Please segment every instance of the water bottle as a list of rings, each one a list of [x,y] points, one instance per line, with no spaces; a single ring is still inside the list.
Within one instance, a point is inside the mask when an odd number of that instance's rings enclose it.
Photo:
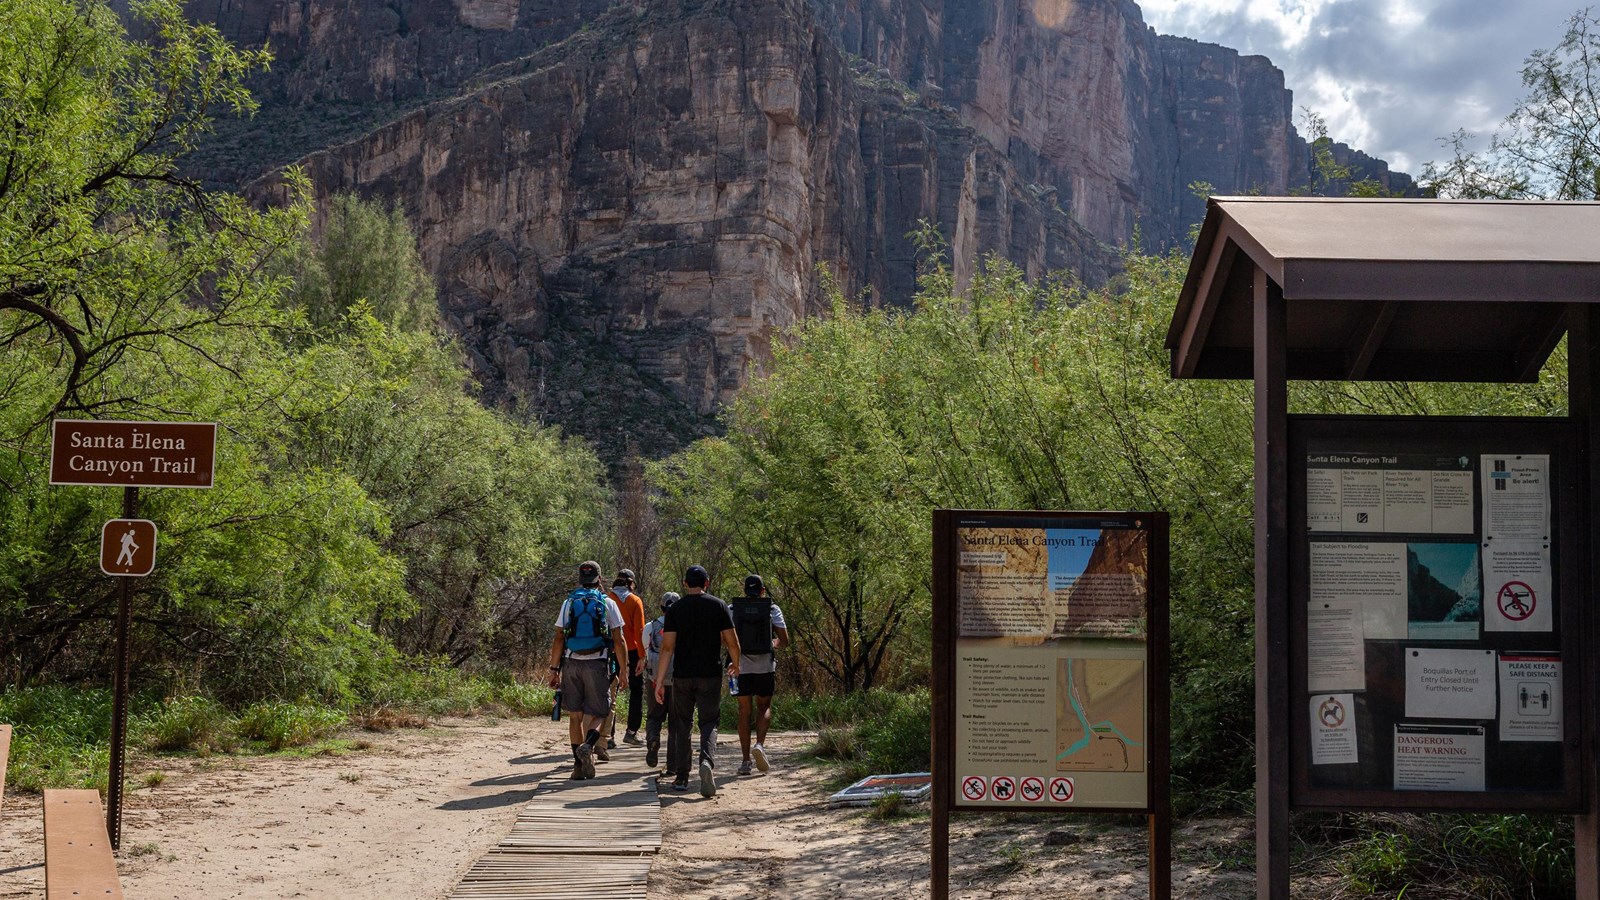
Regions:
[[[734,696],[738,695],[737,680],[737,676],[730,674],[728,679],[729,695]]]
[[[558,688],[554,694],[551,716],[551,721],[558,722],[561,720],[561,707],[562,693]]]

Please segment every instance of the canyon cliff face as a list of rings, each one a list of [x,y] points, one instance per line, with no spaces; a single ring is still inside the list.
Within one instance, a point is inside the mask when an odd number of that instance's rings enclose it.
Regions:
[[[439,282],[444,320],[462,336],[490,400],[598,438],[609,456],[664,452],[714,428],[714,416],[763,362],[777,333],[827,306],[821,266],[847,295],[894,305],[910,300],[921,250],[912,235],[926,221],[940,230],[959,284],[992,252],[1014,261],[1031,277],[1066,269],[1091,284],[1105,281],[1136,230],[1146,249],[1174,246],[1204,211],[1188,185],[1204,181],[1222,192],[1286,193],[1309,180],[1309,151],[1291,126],[1292,99],[1269,60],[1150,31],[1133,4],[1114,0],[586,0],[417,0],[379,6],[352,0],[233,1],[191,6],[245,46],[270,41],[280,60],[261,82],[262,116],[224,129],[202,164],[244,181],[298,157],[322,197],[345,190],[402,204]],[[1390,177],[1380,163],[1341,149],[1361,173]],[[279,190],[267,174],[252,189],[267,198]]]

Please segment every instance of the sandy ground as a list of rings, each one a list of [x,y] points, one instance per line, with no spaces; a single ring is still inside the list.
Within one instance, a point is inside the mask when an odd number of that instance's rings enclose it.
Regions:
[[[565,729],[546,720],[500,721],[452,720],[427,729],[348,735],[372,746],[340,756],[226,758],[134,756],[130,771],[136,784],[151,770],[166,773],[162,784],[134,789],[128,801],[119,869],[129,898],[444,898],[471,864],[509,832],[517,811],[541,777],[567,777]],[[859,810],[826,810],[828,771],[796,758],[810,736],[785,733],[769,741],[775,765],[770,776],[731,777],[740,755],[729,735],[720,747],[723,788],[715,798],[662,793],[665,846],[651,873],[650,897],[696,899],[797,897],[905,898],[927,896],[929,820],[925,811],[882,822]],[[953,894],[965,898],[1009,896],[1023,891],[1047,896],[1146,897],[1144,833],[1137,825],[1085,816],[990,816],[957,819],[953,829]],[[1253,897],[1248,821],[1189,824],[1178,835],[1174,877],[1179,897]],[[7,795],[0,816],[0,898],[44,898],[40,797]]]
[[[695,792],[662,795],[664,847],[651,875],[650,896],[690,900],[764,900],[796,897],[903,898],[928,896],[930,821],[924,804],[900,819],[878,820],[862,809],[827,809],[829,771],[796,758],[811,736],[792,733],[773,736],[769,743],[774,765],[771,774],[719,779],[723,789],[707,800]],[[965,898],[1032,896],[1148,899],[1147,838],[1143,826],[1124,817],[1002,814],[958,817],[952,824],[952,897]],[[1174,896],[1221,899],[1254,897],[1253,837],[1247,820],[1203,822],[1186,827],[1175,837]],[[719,751],[720,772],[729,773],[739,763],[739,749],[725,739]]]

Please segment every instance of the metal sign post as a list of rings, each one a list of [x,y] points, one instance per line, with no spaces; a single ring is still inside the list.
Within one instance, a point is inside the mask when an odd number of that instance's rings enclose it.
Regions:
[[[107,575],[121,579],[115,631],[114,691],[106,816],[111,848],[120,848],[123,781],[129,682],[129,635],[131,620],[132,578],[148,576],[154,569],[157,528],[153,521],[137,519],[139,487],[209,488],[213,486],[216,423],[57,420],[52,423],[50,485],[119,486],[124,488],[123,518],[106,522],[102,529],[101,568]]]

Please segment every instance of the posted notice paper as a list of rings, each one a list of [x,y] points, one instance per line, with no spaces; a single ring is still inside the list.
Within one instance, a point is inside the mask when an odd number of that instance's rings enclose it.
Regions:
[[[1454,791],[1485,791],[1485,729],[1481,726],[1441,726],[1398,723],[1394,727],[1394,790]]]
[[[1563,739],[1561,668],[1559,656],[1552,654],[1502,654],[1499,659],[1500,710],[1499,723],[1499,737],[1501,741],[1559,741]]]
[[[1494,652],[1485,650],[1405,648],[1405,715],[1409,718],[1448,718],[1490,720],[1496,717],[1496,693],[1494,687]]]
[[[1363,614],[1361,601],[1331,600],[1307,604],[1307,690],[1314,692],[1365,689],[1365,674]]]
[[[1364,639],[1387,639],[1406,639],[1408,635],[1408,599],[1406,579],[1406,545],[1401,543],[1337,542],[1314,542],[1310,543],[1310,572],[1309,599],[1313,607],[1320,603],[1360,601],[1362,605]]]
[[[1469,457],[1441,457],[1345,452],[1316,452],[1307,456],[1307,529],[1312,532],[1404,533],[1469,534],[1473,532],[1473,478]]]
[[[1354,695],[1349,693],[1312,695],[1310,703],[1312,765],[1353,764],[1359,762],[1354,715]]]
[[[1551,592],[1553,580],[1549,544],[1545,541],[1515,541],[1496,540],[1484,542],[1482,549],[1484,604],[1484,631],[1489,632],[1551,632],[1554,620]]]
[[[1549,541],[1549,455],[1484,454],[1482,458],[1483,534],[1486,539],[1497,541]]]

